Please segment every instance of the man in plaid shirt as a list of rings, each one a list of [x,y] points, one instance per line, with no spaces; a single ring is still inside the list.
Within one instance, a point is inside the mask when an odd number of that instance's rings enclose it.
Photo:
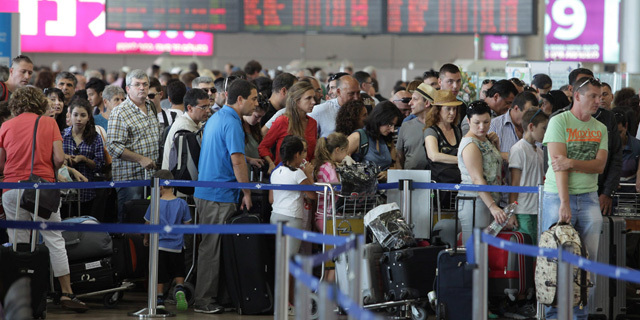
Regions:
[[[126,78],[126,88],[128,94],[126,100],[112,110],[108,123],[107,140],[108,151],[113,158],[112,167],[113,181],[134,180],[142,180],[151,176],[156,168],[155,160],[158,159],[160,133],[160,127],[154,110],[147,98],[149,87],[149,78],[142,70],[137,69],[130,72]],[[124,203],[130,200],[143,198],[143,187],[129,187],[127,188],[116,188],[118,196],[118,221],[122,223]],[[145,171],[149,172],[145,178]]]

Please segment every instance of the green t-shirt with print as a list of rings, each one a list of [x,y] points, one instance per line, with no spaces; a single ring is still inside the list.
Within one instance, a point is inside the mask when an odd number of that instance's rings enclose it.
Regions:
[[[607,128],[592,116],[588,121],[582,121],[575,117],[570,110],[559,114],[551,118],[543,142],[545,146],[550,142],[564,143],[567,147],[567,156],[569,159],[582,160],[594,160],[599,149],[608,150],[608,137]],[[587,193],[597,191],[597,183],[598,175],[571,170],[569,174],[568,190],[571,195]],[[558,193],[558,189],[556,181],[556,176],[551,164],[552,160],[549,155],[548,163],[549,167],[546,173],[545,180],[544,191],[549,192]]]

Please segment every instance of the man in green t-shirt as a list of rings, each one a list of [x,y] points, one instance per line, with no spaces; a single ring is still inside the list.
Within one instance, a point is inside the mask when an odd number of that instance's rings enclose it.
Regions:
[[[601,83],[592,77],[584,77],[575,82],[573,93],[573,105],[569,112],[563,112],[551,118],[543,142],[547,147],[549,155],[549,166],[545,177],[542,230],[546,230],[555,222],[570,222],[580,235],[591,260],[597,260],[598,242],[602,227],[602,217],[597,193],[598,174],[603,172],[607,160],[608,137],[607,128],[592,116],[598,109],[601,97]],[[576,306],[574,310],[574,319],[587,319],[587,309]],[[557,308],[546,307],[547,319],[557,317]]]

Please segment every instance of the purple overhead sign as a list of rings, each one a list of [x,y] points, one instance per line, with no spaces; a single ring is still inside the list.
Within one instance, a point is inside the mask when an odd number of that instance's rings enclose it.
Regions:
[[[546,10],[545,21],[545,32],[546,36],[545,55],[545,60],[603,62],[604,37],[604,17],[605,0],[589,0],[584,2],[577,0],[549,0]]]

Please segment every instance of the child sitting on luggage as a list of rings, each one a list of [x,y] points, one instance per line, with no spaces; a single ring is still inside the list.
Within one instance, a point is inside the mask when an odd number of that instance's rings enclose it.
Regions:
[[[347,157],[349,143],[345,135],[338,132],[334,132],[327,137],[318,139],[316,146],[314,164],[316,177],[318,182],[337,184],[340,183],[338,175],[335,167]],[[324,195],[318,196],[318,209],[315,218],[316,227],[321,233],[324,230],[323,225]],[[327,216],[331,213],[332,206],[331,199],[327,199],[328,203],[327,210]]]
[[[522,117],[522,125],[524,132],[523,138],[511,147],[509,154],[509,167],[511,175],[511,182],[512,186],[538,186],[543,182],[544,172],[544,168],[543,151],[535,144],[543,141],[549,118],[541,109],[534,108],[525,111]],[[515,216],[517,220],[515,225],[517,231],[528,234],[532,237],[533,243],[537,243],[537,227],[538,197],[538,193],[510,193],[508,202],[512,203],[517,200],[518,204]]]
[[[300,168],[306,155],[302,138],[297,136],[289,135],[284,138],[280,148],[280,159],[282,159],[282,165],[273,170],[271,177],[271,183],[289,185],[293,184],[310,185],[314,184],[313,173],[314,166],[308,162],[303,169]],[[303,229],[304,198],[303,194],[312,199],[316,199],[316,193],[313,191],[303,191],[273,190],[270,194],[270,200],[272,203],[272,214],[270,220],[271,224],[275,224],[279,221],[287,221],[287,226],[300,229]],[[301,240],[291,238],[289,256],[298,253],[301,244]]]
[[[183,250],[183,234],[178,234],[160,233],[159,238],[158,263],[157,308],[164,308],[164,284],[175,280],[176,284],[175,291],[175,298],[177,309],[181,311],[187,310],[188,306],[183,286],[185,276],[184,263],[185,260]],[[190,212],[186,201],[174,195],[174,191],[172,187],[160,186],[160,199],[158,212],[160,225],[165,225],[190,224],[191,220]],[[162,179],[170,180],[175,178],[169,170],[159,170],[152,176]],[[150,205],[144,217],[146,224],[150,224],[151,220]],[[149,234],[145,234],[144,243],[147,247],[149,244]]]

